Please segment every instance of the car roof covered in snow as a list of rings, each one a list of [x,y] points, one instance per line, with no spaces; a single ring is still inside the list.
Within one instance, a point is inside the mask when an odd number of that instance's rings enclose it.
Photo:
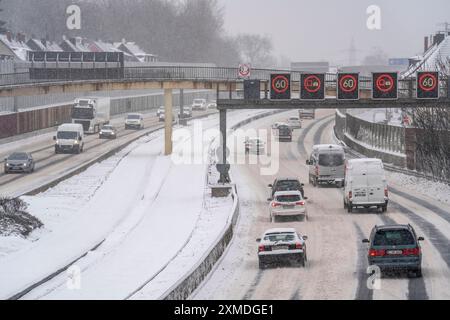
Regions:
[[[280,196],[291,195],[299,195],[301,198],[301,192],[297,190],[293,190],[289,191],[279,191],[275,192],[274,197]]]
[[[296,233],[296,230],[293,228],[274,228],[265,231],[264,235],[272,234],[283,233]]]
[[[83,130],[83,128],[82,124],[78,124],[66,123],[68,124],[63,124],[58,127],[58,131],[78,131]]]
[[[313,148],[314,151],[330,150],[335,151],[344,151],[344,149],[343,147],[339,145],[329,144],[322,144],[320,145],[314,145]]]

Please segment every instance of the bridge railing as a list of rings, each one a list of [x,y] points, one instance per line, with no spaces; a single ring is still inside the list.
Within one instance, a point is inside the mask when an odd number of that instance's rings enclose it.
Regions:
[[[179,66],[156,66],[134,67],[119,67],[115,64],[106,63],[102,64],[96,63],[74,63],[70,62],[65,64],[60,63],[53,65],[48,63],[45,65],[40,65],[36,64],[30,67],[29,72],[14,73],[6,74],[0,74],[0,87],[7,87],[17,85],[36,85],[50,83],[48,82],[64,83],[72,81],[83,81],[90,80],[95,81],[112,80],[139,80],[143,81],[150,80],[167,80],[180,81],[184,80],[205,81],[239,81],[244,80],[239,77],[238,68],[223,67]],[[295,71],[271,69],[252,69],[250,79],[266,81],[270,81],[271,74],[278,73],[289,73],[293,82],[300,82],[301,72]],[[399,98],[414,98],[416,89],[416,82],[414,78],[399,79]],[[337,75],[332,73],[327,73],[325,78],[326,88],[336,88]],[[360,76],[360,89],[370,90],[372,86],[372,77]],[[449,96],[449,91],[448,79],[440,80],[441,96],[445,97]]]

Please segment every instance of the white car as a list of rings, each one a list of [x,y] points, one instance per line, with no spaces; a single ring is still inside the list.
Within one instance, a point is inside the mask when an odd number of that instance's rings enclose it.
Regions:
[[[161,122],[165,121],[165,110],[161,113],[160,113],[159,117],[159,121]],[[176,116],[173,112],[172,117],[172,122],[176,122],[177,121]]]
[[[144,127],[144,119],[142,114],[136,113],[130,113],[132,114],[128,114],[126,119],[125,122],[125,128],[126,130],[131,129],[143,129]]]
[[[196,110],[203,111],[207,110],[207,104],[206,99],[194,99],[192,106],[192,110]]]
[[[306,241],[309,237],[300,235],[294,228],[278,228],[268,230],[263,234],[262,238],[256,240],[258,243],[258,250],[259,268],[264,269],[271,264],[277,264],[288,259],[289,262],[295,262],[304,267],[306,266],[307,258],[307,254]]]
[[[156,116],[159,117],[160,115],[160,114],[165,112],[165,106],[161,106],[157,109]]]
[[[256,155],[264,154],[266,149],[266,144],[262,139],[258,138],[247,138],[245,142],[245,153],[248,154],[258,154]]]
[[[292,117],[288,119],[287,124],[291,129],[301,129],[302,127],[302,123],[300,119],[301,118],[296,117]]]
[[[215,101],[213,101],[209,103],[208,102],[207,109],[216,109],[217,107],[217,103]]]
[[[301,192],[296,190],[297,191],[279,191],[275,193],[273,199],[270,203],[270,218],[272,222],[276,222],[277,217],[296,217],[302,220],[307,220],[307,206],[306,202],[307,198],[303,198]]]

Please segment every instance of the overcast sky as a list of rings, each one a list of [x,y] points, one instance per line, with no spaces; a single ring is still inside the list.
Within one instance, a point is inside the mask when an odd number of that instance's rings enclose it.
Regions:
[[[373,47],[379,47],[391,57],[409,57],[423,51],[423,37],[435,32],[440,22],[450,22],[450,0],[219,0],[225,11],[225,27],[228,33],[232,35],[244,32],[265,34],[270,36],[274,44],[277,57],[283,55],[294,61],[309,61],[326,60],[341,64],[347,64],[349,60],[349,55],[348,51],[353,37],[357,50],[357,59],[361,60],[373,51]],[[378,5],[381,10],[381,30],[370,31],[366,26],[368,16],[365,12],[370,5]]]

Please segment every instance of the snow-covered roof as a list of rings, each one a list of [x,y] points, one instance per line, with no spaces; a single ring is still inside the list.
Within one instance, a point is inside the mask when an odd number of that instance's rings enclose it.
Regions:
[[[438,62],[444,62],[450,58],[450,36],[446,35],[442,42],[438,44],[435,44],[426,51],[423,56],[415,56],[410,59],[419,61],[411,66],[400,76],[403,78],[407,78],[415,75],[416,71],[441,71],[438,66]]]
[[[43,42],[44,41],[46,40],[32,39],[30,39],[35,45],[39,47],[41,51],[46,51],[59,52],[63,51],[59,46],[59,45],[55,43],[50,41],[46,41],[45,46]]]
[[[21,42],[14,39],[9,40],[7,36],[3,34],[0,34],[0,41],[2,41],[12,52],[19,59],[23,61],[27,61],[28,52],[32,51],[26,44],[25,42]]]

